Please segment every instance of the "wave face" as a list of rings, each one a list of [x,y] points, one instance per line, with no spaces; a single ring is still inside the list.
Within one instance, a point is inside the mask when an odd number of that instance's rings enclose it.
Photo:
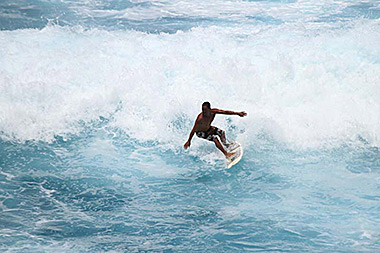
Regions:
[[[379,249],[380,193],[380,11],[378,2],[326,1],[322,3],[314,1],[165,1],[86,1],[81,3],[73,1],[6,1],[0,4],[0,167],[1,249],[17,251],[109,251],[180,251],[239,252],[248,250],[305,252],[374,251]],[[212,107],[249,112],[247,117],[218,115],[213,124],[225,130],[228,139],[239,141],[244,147],[244,156],[241,162],[229,170],[224,169],[224,156],[209,142],[194,138],[190,150],[182,150],[203,101],[210,101]]]

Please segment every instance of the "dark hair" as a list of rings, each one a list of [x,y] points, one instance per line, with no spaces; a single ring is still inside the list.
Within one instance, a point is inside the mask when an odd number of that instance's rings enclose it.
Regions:
[[[210,103],[206,101],[207,102],[205,102],[201,105],[203,106],[201,107],[206,106],[210,109],[211,109],[211,107]]]

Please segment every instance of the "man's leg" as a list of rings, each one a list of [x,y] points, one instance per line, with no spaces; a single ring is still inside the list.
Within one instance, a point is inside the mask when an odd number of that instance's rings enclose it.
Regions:
[[[225,136],[225,131],[222,130],[222,136],[220,137],[222,142],[224,146],[228,147],[229,146],[229,142],[228,144]]]
[[[225,136],[225,131],[224,131],[221,129],[217,129],[217,130],[216,134],[220,137],[221,141],[225,147],[226,145],[227,149],[229,145],[229,142],[228,144]]]
[[[224,149],[219,140],[216,136],[214,139],[214,140],[216,147],[227,157],[228,157],[234,154],[235,153],[229,153]]]

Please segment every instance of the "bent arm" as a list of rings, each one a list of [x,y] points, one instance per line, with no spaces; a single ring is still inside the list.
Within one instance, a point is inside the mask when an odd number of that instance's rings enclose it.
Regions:
[[[191,142],[192,139],[195,133],[195,124],[193,128],[191,131],[187,142]]]
[[[189,146],[190,148],[191,143],[191,139],[192,139],[195,133],[196,125],[197,127],[198,118],[197,118],[193,127],[190,133],[188,140],[184,145],[184,147],[186,150]]]

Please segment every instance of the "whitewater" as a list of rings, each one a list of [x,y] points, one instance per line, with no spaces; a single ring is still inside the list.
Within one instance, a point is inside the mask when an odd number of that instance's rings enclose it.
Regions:
[[[31,1],[3,1],[0,7],[0,250],[12,252],[141,252],[249,252],[373,252],[380,251],[380,101],[380,6],[378,1],[194,1]],[[209,101],[212,107],[249,113],[247,117],[217,115],[213,125],[225,130],[228,139],[240,142],[244,148],[243,159],[231,169],[226,170],[223,154],[210,142],[194,137],[189,150],[183,148],[204,101]]]

